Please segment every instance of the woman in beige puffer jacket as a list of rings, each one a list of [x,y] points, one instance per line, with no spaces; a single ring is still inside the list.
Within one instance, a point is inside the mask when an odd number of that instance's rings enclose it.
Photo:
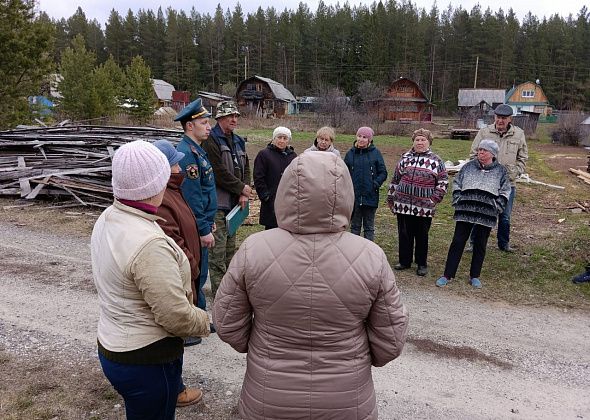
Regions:
[[[217,293],[213,311],[214,323],[220,338],[239,352],[247,352],[247,366],[239,406],[240,415],[245,419],[378,419],[377,408],[370,366],[382,366],[399,356],[405,343],[408,318],[393,273],[382,249],[374,243],[346,231],[350,221],[354,200],[353,184],[344,162],[331,153],[307,152],[296,158],[286,169],[279,185],[275,202],[276,214],[279,228],[253,234],[243,242],[233,259]]]

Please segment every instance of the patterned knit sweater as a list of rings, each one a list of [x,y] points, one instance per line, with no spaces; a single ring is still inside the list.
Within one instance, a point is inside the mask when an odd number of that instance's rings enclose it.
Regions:
[[[453,205],[455,209],[454,220],[477,224],[489,227],[494,227],[496,223],[498,214],[502,212],[506,205],[511,191],[510,179],[506,168],[495,160],[490,165],[484,166],[475,158],[465,164],[454,178],[453,185]]]
[[[448,176],[443,161],[429,149],[423,153],[417,153],[413,149],[403,154],[395,169],[389,188],[387,199],[389,205],[393,213],[423,217],[433,217],[435,212],[435,206],[442,201],[448,186]]]

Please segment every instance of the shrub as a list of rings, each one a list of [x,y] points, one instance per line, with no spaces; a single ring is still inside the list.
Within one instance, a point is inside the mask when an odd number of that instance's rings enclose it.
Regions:
[[[560,115],[557,126],[551,133],[552,142],[564,145],[573,146],[578,146],[581,142],[584,136],[584,133],[581,124],[584,118],[583,114],[573,113]]]

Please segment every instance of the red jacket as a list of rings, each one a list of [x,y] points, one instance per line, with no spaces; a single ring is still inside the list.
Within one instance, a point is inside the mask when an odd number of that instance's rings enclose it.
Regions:
[[[162,203],[158,209],[157,215],[166,220],[158,220],[158,223],[166,234],[173,239],[184,252],[189,260],[191,271],[193,294],[195,301],[197,297],[194,281],[198,278],[200,271],[200,258],[201,252],[200,239],[196,220],[190,208],[181,193],[180,186],[184,178],[184,174],[171,174]]]

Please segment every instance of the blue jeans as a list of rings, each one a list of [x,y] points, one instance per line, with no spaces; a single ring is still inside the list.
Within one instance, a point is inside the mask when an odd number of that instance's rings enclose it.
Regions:
[[[203,288],[206,282],[208,274],[208,248],[201,247],[201,256],[200,273],[198,281],[197,300],[197,305],[201,310],[206,310],[206,298],[204,293]]]
[[[143,365],[124,364],[111,361],[107,359],[99,353],[99,358],[104,374],[115,389],[123,398],[125,402],[126,416],[127,420],[174,420],[177,398],[182,385],[181,379],[182,365],[182,357],[170,363]]]
[[[508,247],[510,239],[510,223],[511,215],[516,193],[516,188],[512,185],[510,195],[508,201],[504,210],[499,216],[498,221],[497,234],[498,248],[502,249],[506,249]]]
[[[375,215],[377,208],[373,207],[366,206],[362,206],[355,203],[351,219],[351,231],[353,234],[360,235],[361,227],[363,227],[363,234],[365,238],[369,240],[374,241],[374,233],[375,229],[374,225]]]
[[[498,249],[504,249],[508,248],[510,239],[510,220],[516,193],[516,189],[513,185],[507,204],[503,212],[499,214],[498,218],[497,235]],[[474,241],[474,234],[472,233],[470,238],[470,242],[473,247]]]

